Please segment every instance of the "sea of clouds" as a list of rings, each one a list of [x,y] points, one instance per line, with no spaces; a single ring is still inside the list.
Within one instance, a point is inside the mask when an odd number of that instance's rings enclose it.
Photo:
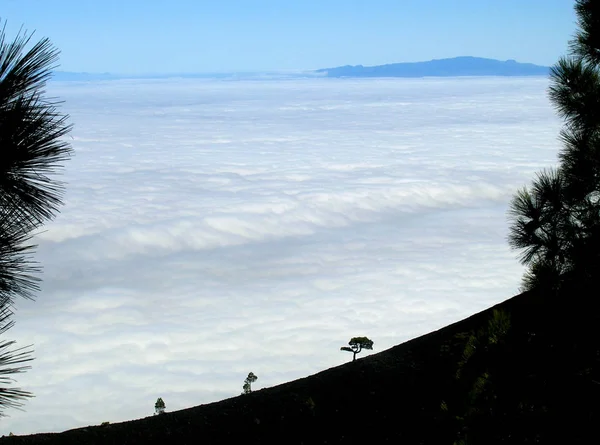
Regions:
[[[507,207],[512,194],[542,168],[555,165],[560,124],[547,97],[548,80],[542,78],[459,78],[455,79],[318,79],[243,81],[199,79],[132,80],[52,83],[48,93],[65,100],[64,108],[74,125],[70,140],[77,154],[66,165],[67,192],[61,214],[38,235],[36,259],[44,266],[42,289],[35,302],[18,301],[14,327],[4,335],[21,345],[34,344],[36,358],[29,372],[17,376],[19,386],[36,394],[21,411],[12,410],[0,422],[2,434],[59,431],[108,421],[115,422],[151,416],[158,396],[170,411],[237,396],[249,371],[259,376],[254,389],[269,387],[348,362],[352,355],[338,350],[353,336],[366,335],[375,341],[373,354],[465,317],[516,294],[523,269],[507,246]]]

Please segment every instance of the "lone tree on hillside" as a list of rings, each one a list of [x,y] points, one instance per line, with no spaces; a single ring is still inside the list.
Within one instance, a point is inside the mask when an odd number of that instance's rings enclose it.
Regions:
[[[30,242],[34,230],[55,216],[62,202],[63,184],[49,177],[61,170],[61,162],[69,158],[72,152],[70,145],[60,139],[72,129],[66,122],[69,117],[58,112],[58,102],[44,98],[45,86],[50,77],[59,53],[46,38],[30,46],[32,34],[19,32],[13,42],[6,41],[5,26],[0,24],[0,334],[4,334],[14,324],[11,319],[15,300],[19,297],[33,299],[38,287],[39,279],[36,275],[41,269],[30,260],[34,247]],[[7,376],[22,372],[30,367],[22,364],[33,359],[29,347],[12,349],[14,341],[2,340],[0,344],[0,416],[5,408],[21,406],[24,399],[31,397],[31,393],[10,386],[14,381]]]
[[[341,351],[353,352],[353,361],[357,360],[356,359],[356,354],[360,353],[363,349],[372,350],[374,342],[366,337],[353,337],[349,342],[350,347],[341,347]]]
[[[243,389],[243,393],[241,394],[248,394],[252,392],[251,388],[251,384],[255,382],[258,378],[253,372],[250,372],[244,382]]]
[[[578,29],[570,45],[569,55],[560,59],[551,70],[549,95],[550,99],[565,122],[559,136],[563,146],[559,154],[559,165],[557,169],[545,170],[538,174],[530,187],[519,190],[510,205],[509,214],[511,221],[509,243],[512,248],[521,251],[520,260],[527,268],[522,285],[522,291],[537,288],[557,290],[567,277],[579,281],[595,277],[600,269],[600,114],[598,110],[600,106],[600,2],[592,0],[575,0],[575,9],[578,19]]]
[[[165,413],[165,409],[166,407],[164,402],[162,398],[159,397],[156,402],[155,405],[155,415],[159,414],[163,414]]]

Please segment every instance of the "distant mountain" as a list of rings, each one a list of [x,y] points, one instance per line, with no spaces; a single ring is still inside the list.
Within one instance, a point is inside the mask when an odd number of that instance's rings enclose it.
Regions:
[[[541,66],[528,63],[520,63],[513,60],[502,61],[491,59],[465,56],[452,58],[410,63],[398,63],[367,67],[361,65],[319,69],[314,73],[323,74],[327,77],[407,77],[411,78],[424,77],[488,76],[545,76],[549,74],[549,67]]]
[[[472,57],[458,57],[453,58],[411,63],[399,63],[367,67],[361,65],[319,69],[311,71],[252,72],[208,73],[134,74],[125,75],[119,74],[54,71],[51,80],[58,81],[95,81],[125,79],[165,79],[169,78],[241,80],[278,80],[302,78],[327,77],[410,77],[414,78],[423,77],[489,76],[546,76],[549,72],[549,67],[542,66],[526,63],[519,63],[514,60],[502,61],[491,59]]]

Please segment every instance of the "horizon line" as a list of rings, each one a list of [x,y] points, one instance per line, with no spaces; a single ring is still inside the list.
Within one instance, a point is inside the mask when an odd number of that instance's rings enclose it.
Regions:
[[[254,74],[296,74],[300,73],[318,75],[318,70],[325,70],[343,67],[363,67],[367,68],[401,64],[415,64],[446,60],[463,59],[476,59],[496,61],[505,63],[508,62],[514,62],[521,64],[533,65],[544,68],[550,68],[550,66],[544,65],[540,65],[530,62],[520,62],[515,59],[496,59],[488,57],[472,56],[455,56],[453,57],[447,57],[416,61],[391,62],[382,64],[372,65],[364,65],[360,64],[356,65],[347,64],[345,65],[331,66],[324,68],[267,69],[259,70],[244,69],[230,70],[204,71],[144,72],[132,73],[103,71],[105,72],[62,70],[55,70],[51,73],[61,73],[68,74],[89,75],[133,77],[142,76],[162,76],[219,75]]]

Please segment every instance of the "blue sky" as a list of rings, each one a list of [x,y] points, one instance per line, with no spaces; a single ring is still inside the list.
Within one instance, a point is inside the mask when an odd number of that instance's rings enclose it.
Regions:
[[[37,37],[48,36],[62,52],[61,69],[67,71],[107,72],[129,74],[315,69],[350,64],[374,65],[387,63],[417,61],[466,55],[523,61],[547,65],[553,64],[564,51],[576,25],[572,0],[230,0],[209,1],[205,0],[3,0],[1,18],[9,22],[7,28],[10,37],[22,25],[29,30],[36,30]]]

